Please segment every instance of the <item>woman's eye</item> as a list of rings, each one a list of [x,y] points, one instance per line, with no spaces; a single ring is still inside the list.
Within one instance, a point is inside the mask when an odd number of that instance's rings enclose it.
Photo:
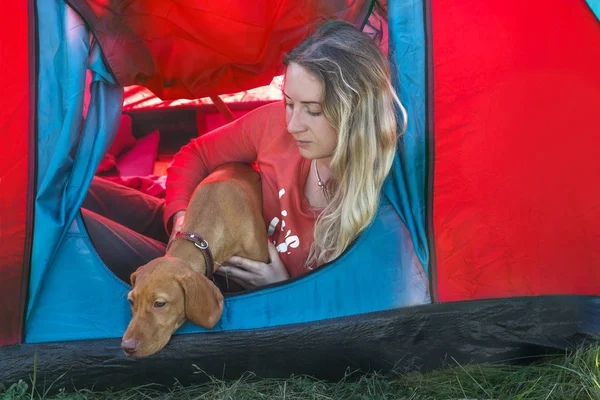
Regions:
[[[164,301],[157,301],[154,303],[154,307],[159,308],[160,308],[166,305],[166,302]]]
[[[130,306],[133,307],[134,305],[134,303],[132,299],[128,299]]]
[[[285,106],[289,108],[293,108],[293,103],[289,103],[287,102],[286,101]]]
[[[314,116],[319,116],[323,113],[321,112],[315,112],[308,109],[306,110],[309,115]]]

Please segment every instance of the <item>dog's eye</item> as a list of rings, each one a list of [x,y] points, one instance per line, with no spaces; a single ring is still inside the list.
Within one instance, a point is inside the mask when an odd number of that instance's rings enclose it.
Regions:
[[[166,305],[166,302],[164,301],[157,301],[154,303],[154,307],[159,308],[160,308]]]

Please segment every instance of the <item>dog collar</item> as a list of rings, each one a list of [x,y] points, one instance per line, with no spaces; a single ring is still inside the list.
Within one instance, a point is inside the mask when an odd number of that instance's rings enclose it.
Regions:
[[[170,241],[167,247],[166,251],[168,251],[171,245],[174,241],[178,239],[182,239],[187,240],[193,243],[202,253],[204,257],[206,264],[206,275],[208,279],[212,278],[213,271],[214,267],[214,259],[212,253],[210,249],[207,241],[199,235],[192,232],[178,232],[174,238]]]

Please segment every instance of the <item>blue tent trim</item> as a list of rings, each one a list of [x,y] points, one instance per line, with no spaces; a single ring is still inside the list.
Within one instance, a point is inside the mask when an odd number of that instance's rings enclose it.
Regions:
[[[600,22],[600,0],[586,0],[586,1],[588,5],[594,13],[599,20]]]
[[[37,188],[29,297],[28,314],[34,309],[42,285],[46,285],[46,276],[51,269],[59,267],[55,259],[55,252],[70,223],[77,213],[84,198],[97,166],[107,150],[116,132],[123,99],[123,89],[106,80],[110,75],[104,68],[97,45],[90,53],[89,42],[89,32],[80,17],[64,4],[51,1],[38,1],[38,12],[46,17],[39,20],[39,61],[38,96]],[[91,89],[92,101],[82,130],[82,120],[86,70],[88,66],[88,54],[91,69],[95,72]]]
[[[131,316],[126,297],[130,287],[116,277],[99,258],[87,234],[79,210],[95,171],[116,132],[124,94],[104,64],[100,48],[89,40],[89,32],[81,18],[66,5],[55,1],[38,1],[39,14],[48,16],[39,25],[40,73],[38,83],[39,99],[38,108],[40,132],[38,139],[38,187],[29,308],[26,319],[26,343],[121,337]],[[223,317],[214,330],[227,331],[274,327],[394,309],[430,303],[429,282],[422,260],[427,260],[423,223],[423,168],[402,170],[398,158],[386,186],[377,217],[356,242],[336,261],[294,280],[226,298]],[[405,151],[400,153],[408,164],[422,156],[423,135],[418,133],[423,124],[415,123],[405,138]],[[94,72],[89,110],[83,123],[83,98],[87,68]],[[179,332],[203,332],[200,328],[188,322]],[[422,103],[424,94],[407,102],[414,109],[413,103]],[[409,38],[406,43],[420,43],[419,40]],[[402,58],[402,63],[410,64],[412,59]],[[415,239],[419,246],[416,252],[413,246]]]
[[[400,141],[398,157],[394,161],[392,171],[384,189],[384,194],[388,197],[410,232],[418,258],[428,273],[430,261],[426,227],[427,195],[427,133],[426,129],[427,119],[426,45],[424,11],[424,5],[422,0],[394,2],[388,3],[388,22],[390,38],[390,59],[395,71],[395,81],[401,101],[405,107],[408,115],[408,123],[404,134]]]
[[[383,203],[376,220],[348,251],[336,261],[292,282],[226,298],[223,317],[214,330],[223,331],[272,327],[334,318],[429,303],[428,282],[414,253],[410,236],[391,205]],[[118,337],[122,335],[130,318],[130,313],[126,298],[129,287],[113,275],[97,256],[84,228],[81,218],[77,216],[60,246],[55,258],[62,266],[50,270],[35,309],[30,313],[27,323],[26,343],[33,343],[66,340]],[[188,322],[177,332],[185,333],[206,331]],[[69,293],[68,299],[63,293]]]

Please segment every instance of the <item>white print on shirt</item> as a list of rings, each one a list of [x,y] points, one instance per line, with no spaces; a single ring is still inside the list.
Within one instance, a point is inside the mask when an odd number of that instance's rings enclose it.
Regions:
[[[276,218],[273,218],[269,225],[267,236],[272,236],[275,230],[275,229],[279,222],[280,221],[279,218],[275,217]]]
[[[278,244],[275,241],[273,242],[278,252],[286,252],[287,254],[291,254],[290,249],[296,248],[301,244],[297,235],[291,235],[292,231],[288,230],[285,236],[284,241]],[[281,221],[281,233],[285,230],[286,225],[285,220],[281,220],[278,217],[274,217],[270,222],[267,234],[268,237],[271,237],[274,233],[277,227]],[[281,210],[281,217],[286,217],[288,214],[286,210]],[[279,194],[280,199],[285,193],[285,189],[280,189]]]

